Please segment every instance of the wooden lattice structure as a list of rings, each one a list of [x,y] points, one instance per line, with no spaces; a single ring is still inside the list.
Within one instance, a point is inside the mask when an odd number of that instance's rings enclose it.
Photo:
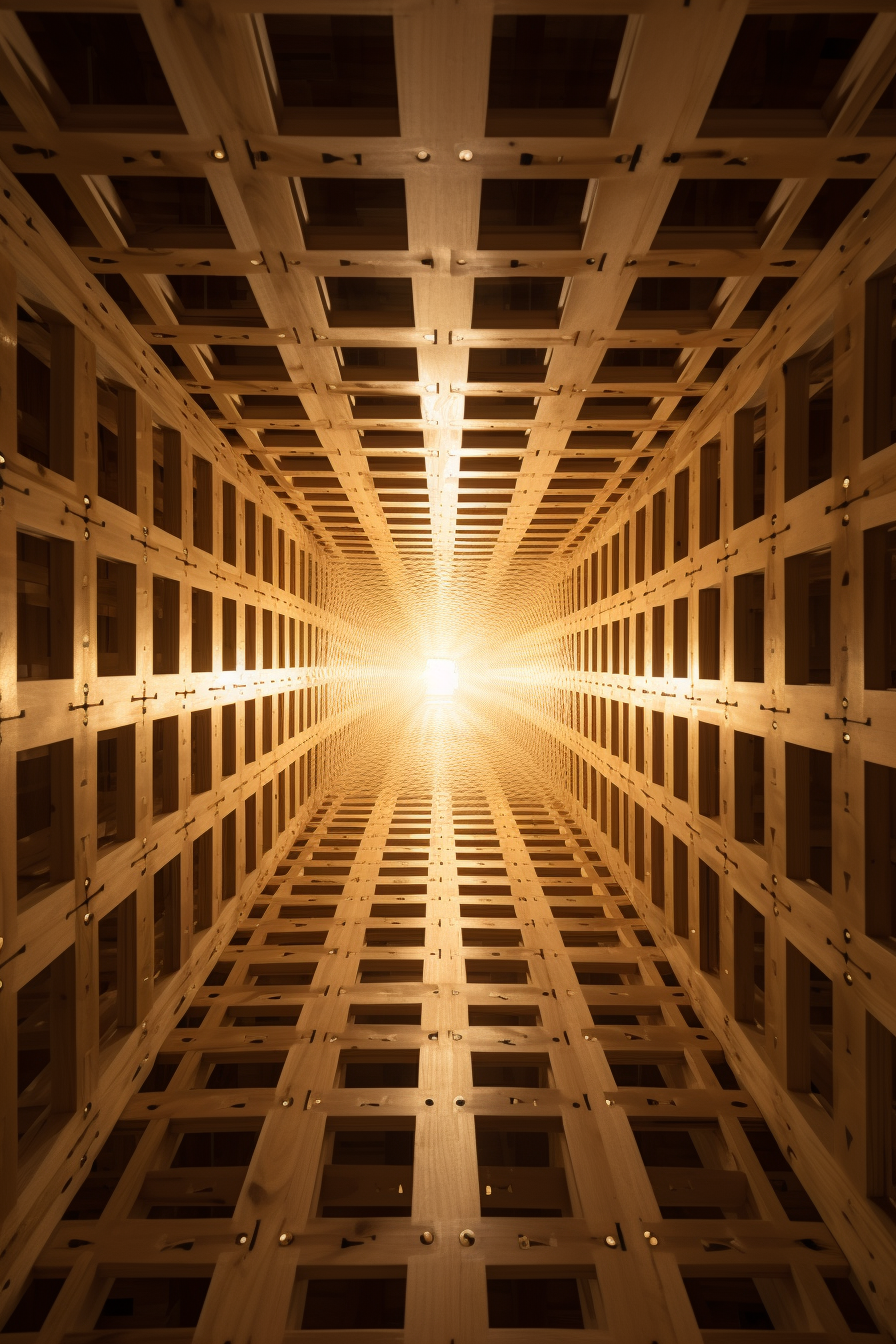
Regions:
[[[565,1340],[726,1344],[772,1330],[795,1344],[896,1331],[896,577],[894,291],[896,268],[896,13],[894,7],[762,0],[563,0],[273,0],[258,14],[241,0],[38,0],[0,11],[0,785],[7,821],[0,859],[0,1335],[41,1344],[124,1338],[222,1344],[363,1338],[431,1344]],[[422,698],[419,671],[428,656],[459,660],[458,703]]]

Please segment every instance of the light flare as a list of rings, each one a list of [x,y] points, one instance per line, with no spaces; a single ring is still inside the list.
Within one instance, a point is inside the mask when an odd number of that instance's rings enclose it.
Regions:
[[[458,675],[455,661],[446,659],[431,659],[427,660],[425,673],[426,691],[427,696],[452,696],[458,685]]]

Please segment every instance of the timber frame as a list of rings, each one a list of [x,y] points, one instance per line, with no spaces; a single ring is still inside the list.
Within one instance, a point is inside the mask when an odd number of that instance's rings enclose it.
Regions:
[[[29,0],[0,9],[0,791],[8,802],[0,871],[0,1333],[21,1344],[119,1340],[251,1344],[369,1338],[388,1344],[512,1344],[577,1337],[595,1344],[751,1344],[760,1329],[794,1344],[896,1333],[896,578],[896,242],[896,4],[819,0],[270,0],[259,14],[244,0]],[[467,684],[456,705],[420,700],[414,661],[436,654],[459,659]]]

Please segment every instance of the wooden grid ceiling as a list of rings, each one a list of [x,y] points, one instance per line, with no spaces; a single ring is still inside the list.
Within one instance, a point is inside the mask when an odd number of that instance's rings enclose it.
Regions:
[[[760,1328],[791,1344],[891,1337],[896,1311],[895,869],[893,467],[896,0],[631,0],[269,0],[260,14],[241,0],[40,0],[0,11],[0,384],[3,574],[19,588],[0,637],[0,790],[18,839],[0,850],[0,1039],[19,1048],[15,1068],[0,1057],[0,1333],[15,1344],[118,1340],[254,1344],[364,1337],[429,1344],[578,1337],[592,1344],[752,1344]],[[470,696],[414,706],[406,665],[425,628],[462,667]]]
[[[583,540],[675,438],[734,357],[754,338],[896,150],[896,16],[892,3],[701,2],[515,1],[270,0],[259,15],[246,2],[40,0],[0,12],[0,156],[51,223],[227,440],[333,555],[379,564],[398,592],[450,571],[488,585],[524,583],[534,561],[557,560]]]

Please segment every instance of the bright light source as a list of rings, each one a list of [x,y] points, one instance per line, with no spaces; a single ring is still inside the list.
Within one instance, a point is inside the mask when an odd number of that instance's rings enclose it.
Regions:
[[[426,695],[441,696],[451,696],[458,685],[458,677],[455,661],[446,659],[428,659],[426,666]]]

